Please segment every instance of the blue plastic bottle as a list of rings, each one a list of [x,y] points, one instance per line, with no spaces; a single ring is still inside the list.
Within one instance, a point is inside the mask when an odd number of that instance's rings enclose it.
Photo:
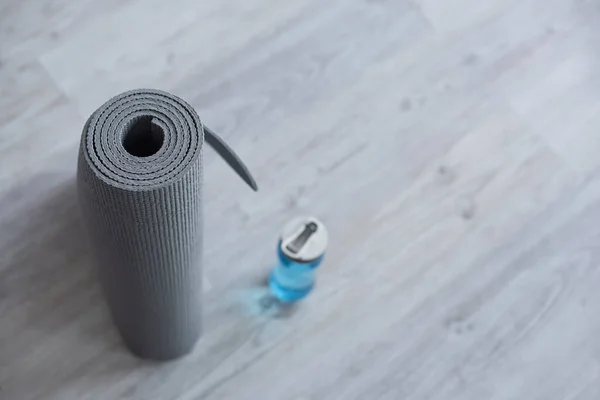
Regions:
[[[328,235],[325,226],[317,219],[313,217],[299,217],[289,222],[285,227],[279,241],[277,250],[278,262],[271,272],[269,279],[269,286],[273,295],[282,302],[294,302],[306,297],[314,287],[316,278],[316,270],[323,260],[328,241]]]

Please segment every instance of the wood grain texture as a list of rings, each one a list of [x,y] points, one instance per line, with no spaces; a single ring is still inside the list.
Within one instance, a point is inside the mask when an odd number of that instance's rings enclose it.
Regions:
[[[356,399],[470,399],[595,400],[600,396],[600,223],[600,199],[598,54],[600,7],[591,0],[474,1],[464,0],[202,1],[4,1],[0,10],[0,400],[197,399],[351,400]],[[75,160],[81,128],[90,111],[119,91],[142,86],[169,90],[189,100],[206,123],[227,138],[255,174],[261,190],[253,195],[210,150],[206,153],[205,244],[205,333],[194,353],[176,362],[158,365],[137,360],[125,350],[111,322],[95,277],[74,195]],[[305,213],[320,215],[330,230],[331,244],[314,293],[295,309],[266,309],[262,304],[265,277],[275,258],[273,248],[280,228],[290,217]]]

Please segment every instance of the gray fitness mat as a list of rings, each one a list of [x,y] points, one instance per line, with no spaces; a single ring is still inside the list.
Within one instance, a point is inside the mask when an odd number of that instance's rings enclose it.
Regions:
[[[134,354],[144,358],[163,360],[172,359],[190,352],[200,336],[202,295],[202,152],[205,139],[255,191],[256,184],[244,165],[228,146],[212,132],[203,126],[195,110],[183,100],[168,93],[154,90],[134,90],[118,95],[104,104],[91,115],[84,127],[81,140],[77,178],[80,207],[97,262],[100,281],[115,323],[126,344]]]

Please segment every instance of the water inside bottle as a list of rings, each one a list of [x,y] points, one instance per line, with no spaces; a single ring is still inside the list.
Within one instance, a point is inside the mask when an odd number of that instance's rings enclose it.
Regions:
[[[290,262],[285,264],[279,263],[272,271],[269,278],[269,285],[273,295],[281,301],[286,302],[290,302],[299,300],[307,296],[314,287],[315,279],[315,270],[309,265]]]

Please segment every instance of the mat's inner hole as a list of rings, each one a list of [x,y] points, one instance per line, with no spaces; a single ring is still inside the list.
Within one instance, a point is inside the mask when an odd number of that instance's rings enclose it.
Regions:
[[[162,128],[154,122],[152,116],[140,116],[131,121],[131,123],[126,127],[123,138],[123,146],[127,152],[134,156],[141,157],[147,157],[156,153],[162,147],[164,139],[164,133]]]

